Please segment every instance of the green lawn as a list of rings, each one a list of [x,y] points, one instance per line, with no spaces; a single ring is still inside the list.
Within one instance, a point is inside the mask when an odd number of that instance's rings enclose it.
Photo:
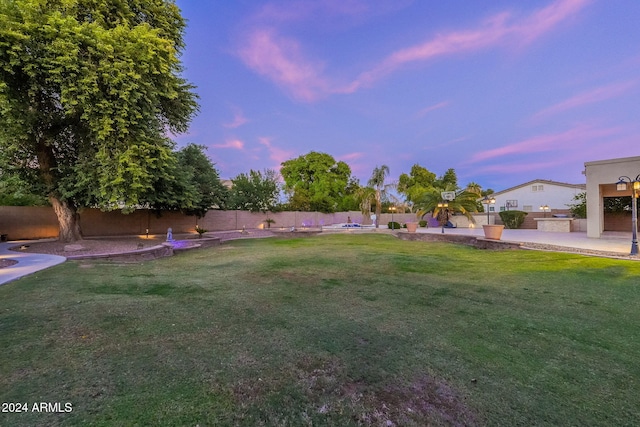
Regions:
[[[0,401],[28,403],[28,413],[0,413],[0,425],[134,425],[219,426],[386,425],[623,426],[640,425],[640,262],[528,251],[487,251],[447,244],[400,241],[388,235],[344,235],[307,238],[237,241],[215,248],[184,253],[174,257],[136,265],[70,262],[0,287]],[[30,411],[37,402],[72,403],[72,413],[37,413]]]

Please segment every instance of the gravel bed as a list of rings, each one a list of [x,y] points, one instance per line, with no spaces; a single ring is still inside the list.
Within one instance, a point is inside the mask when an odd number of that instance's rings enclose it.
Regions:
[[[17,263],[17,261],[9,259],[0,259],[0,268],[8,267]]]
[[[11,249],[18,252],[37,253],[66,256],[116,254],[125,253],[160,245],[166,241],[165,236],[149,238],[139,237],[85,239],[72,244],[79,245],[83,249],[69,250],[69,244],[55,241],[34,242],[23,245],[17,244]],[[243,233],[239,231],[211,232],[205,234],[205,237],[218,237],[223,241],[239,239],[270,237],[274,235],[270,230],[251,229]],[[184,235],[186,236],[174,235],[176,240],[185,240],[197,242],[197,236],[193,235]]]
[[[89,255],[97,255],[123,253],[137,250],[150,248],[161,244],[165,239],[148,239],[133,237],[131,238],[99,239],[86,239],[73,243],[74,246],[79,245],[83,249],[73,250],[65,250],[65,248],[69,249],[69,244],[57,241],[37,242],[14,246],[12,250],[19,252],[35,253],[39,253],[64,256]]]

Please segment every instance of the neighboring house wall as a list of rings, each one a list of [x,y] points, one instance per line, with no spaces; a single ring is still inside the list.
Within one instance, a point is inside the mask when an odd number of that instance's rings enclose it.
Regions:
[[[633,179],[640,174],[640,157],[629,157],[589,162],[585,162],[585,173],[587,180],[587,233],[588,237],[599,238],[605,229],[604,205],[603,200],[606,197],[610,197],[631,196],[631,190],[629,184],[626,191],[617,191],[616,186],[619,177],[626,176]],[[631,225],[630,218],[627,223],[626,229],[630,231]],[[615,229],[621,228],[624,226],[616,225]]]
[[[568,184],[546,180],[535,180],[490,195],[496,199],[496,203],[492,206],[495,212],[499,212],[502,210],[519,210],[533,213],[542,212],[539,207],[545,205],[550,207],[549,213],[554,213],[558,211],[566,212],[569,204],[575,203],[574,198],[577,194],[585,191],[586,187],[584,184]]]

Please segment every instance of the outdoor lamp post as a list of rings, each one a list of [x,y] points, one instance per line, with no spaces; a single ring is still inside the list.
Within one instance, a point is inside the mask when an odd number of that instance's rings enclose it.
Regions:
[[[546,212],[551,209],[550,208],[549,206],[545,204],[545,205],[540,206],[540,209],[543,210],[545,219],[546,217]]]
[[[440,212],[443,212],[443,208],[444,209],[448,208],[448,203],[444,202],[440,203],[439,202],[437,206],[440,210]],[[446,222],[441,220],[442,229],[441,233],[444,234],[444,226]],[[448,215],[446,219],[447,221],[448,219]]]
[[[389,207],[389,209],[391,213],[391,220],[392,230],[395,230],[394,216],[394,212],[398,209],[394,206]]]
[[[630,255],[638,255],[637,224],[637,206],[638,190],[640,190],[640,173],[633,179],[627,176],[621,176],[616,184],[616,189],[619,191],[626,191],[627,187],[627,183],[631,184],[631,188],[632,192],[631,196],[632,198],[632,241]]]
[[[487,206],[486,211],[487,209],[487,225],[489,225],[490,219],[490,215],[489,217],[490,211],[489,206],[496,203],[496,199],[492,197],[490,198],[487,194],[481,202]]]

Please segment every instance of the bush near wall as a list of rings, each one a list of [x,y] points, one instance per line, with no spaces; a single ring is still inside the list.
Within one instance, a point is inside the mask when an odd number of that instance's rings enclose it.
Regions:
[[[513,210],[508,211],[503,211],[499,213],[499,215],[505,226],[505,228],[512,229],[517,229],[521,227],[528,213],[523,211]]]

